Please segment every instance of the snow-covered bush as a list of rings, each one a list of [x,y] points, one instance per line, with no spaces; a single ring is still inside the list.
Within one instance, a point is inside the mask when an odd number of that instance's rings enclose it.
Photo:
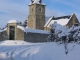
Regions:
[[[75,26],[73,25],[69,30],[68,34],[69,32],[69,37],[68,35],[69,39],[69,43],[71,41],[78,42],[80,39],[80,26]]]
[[[67,27],[61,26],[59,23],[58,25],[56,21],[55,23],[51,25],[51,28],[49,38],[48,36],[48,41],[53,42],[51,41],[56,42],[58,42],[60,44],[64,44],[65,51],[66,55],[68,53],[67,44],[72,42],[76,42],[80,43],[79,40],[80,42],[80,26],[75,26],[73,25],[69,30]]]
[[[73,25],[70,29],[61,25],[56,22],[55,23],[51,25],[50,36],[49,34],[48,41],[53,41],[57,42],[58,41],[63,43],[67,42],[71,42],[74,41],[75,42],[80,40],[80,26],[77,26]]]
[[[51,25],[50,35],[49,35],[48,39],[49,41],[53,41],[57,42],[60,41],[64,41],[65,36],[67,38],[68,33],[67,35],[67,28],[62,26],[59,24],[58,25],[56,21],[55,23]]]

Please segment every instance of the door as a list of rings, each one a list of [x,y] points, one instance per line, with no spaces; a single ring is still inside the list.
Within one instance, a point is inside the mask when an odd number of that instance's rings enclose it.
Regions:
[[[9,35],[9,40],[14,40],[15,38],[15,27],[14,26],[10,26],[10,28],[9,32],[10,30],[9,34],[10,36]]]

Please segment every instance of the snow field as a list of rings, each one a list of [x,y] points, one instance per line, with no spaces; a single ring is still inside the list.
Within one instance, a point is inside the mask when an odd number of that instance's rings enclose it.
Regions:
[[[80,51],[79,53],[80,50],[79,45],[75,44],[77,43],[72,43],[68,44],[68,53],[66,56],[64,46],[63,44],[58,44],[53,42],[47,43],[30,43],[22,41],[11,41],[7,40],[7,41],[4,41],[0,43],[0,60],[80,60]],[[8,41],[10,43],[7,45]],[[14,43],[15,42],[17,43]]]

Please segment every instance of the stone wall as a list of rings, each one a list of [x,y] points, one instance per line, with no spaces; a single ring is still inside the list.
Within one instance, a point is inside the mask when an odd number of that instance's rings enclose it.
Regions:
[[[29,5],[29,9],[28,22],[28,28],[37,29],[44,30],[44,27],[43,27],[45,24],[45,5],[37,4],[31,4],[33,5]]]
[[[0,41],[7,40],[9,39],[6,31],[2,31],[4,32],[0,32]]]
[[[66,26],[70,27],[68,28],[73,27],[71,26],[77,23],[79,23],[79,22],[75,14],[74,14]]]
[[[29,42],[46,42],[47,40],[47,38],[49,34],[45,34],[41,33],[43,34],[40,33],[28,32],[27,33],[22,30],[18,28],[17,28],[16,32],[17,31],[16,35],[17,33],[16,38],[16,40],[23,40]]]
[[[14,40],[24,40],[24,31],[18,28],[17,28],[16,32],[17,30],[16,35],[16,39]]]
[[[25,33],[24,40],[24,41],[31,42],[47,42],[47,38],[49,34],[43,34],[37,33],[33,33],[27,32],[29,33]]]
[[[16,34],[15,39],[16,40],[21,40],[29,42],[35,42],[33,43],[38,42],[47,42],[47,39],[49,34],[37,33],[31,32],[27,32],[27,33],[20,29],[21,28],[16,28],[15,33],[16,31],[15,36]],[[0,41],[5,40],[9,40],[9,34],[8,36],[9,32],[7,30],[6,31],[0,32]],[[8,27],[8,29],[9,29],[9,28]],[[7,35],[7,33],[8,33],[8,34]]]

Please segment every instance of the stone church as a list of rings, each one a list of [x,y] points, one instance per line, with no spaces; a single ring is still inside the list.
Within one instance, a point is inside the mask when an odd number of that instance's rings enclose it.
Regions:
[[[45,7],[46,5],[41,1],[43,0],[31,0],[31,3],[29,5],[29,11],[28,20],[27,18],[25,26],[21,25],[21,23],[16,20],[12,20],[8,21],[7,25],[7,29],[6,27],[3,31],[0,32],[0,40],[8,40],[6,39],[13,40],[22,40],[30,42],[46,42],[47,40],[48,34],[49,36],[50,29],[51,27],[49,26],[55,22],[55,21],[60,24],[70,28],[73,24],[79,24],[79,22],[75,14],[74,13],[71,15],[63,16],[59,17],[55,17],[53,16],[49,18],[47,22],[46,21],[45,11]]]

